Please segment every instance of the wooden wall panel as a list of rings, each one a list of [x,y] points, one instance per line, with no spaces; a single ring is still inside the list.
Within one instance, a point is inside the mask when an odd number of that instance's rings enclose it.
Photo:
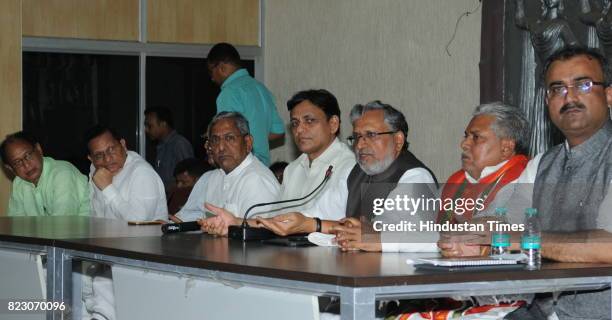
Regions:
[[[106,40],[117,40],[138,41],[139,33],[139,0],[23,0],[23,35],[27,36],[72,38]]]
[[[259,0],[147,0],[147,37],[149,42],[213,44],[219,42],[227,42],[237,45],[259,45]]]
[[[0,45],[0,108],[1,112],[0,121],[0,141],[8,134],[20,130],[21,126],[21,89],[22,85],[21,64],[21,0],[1,0],[0,5]],[[7,208],[11,182],[0,169],[0,216],[4,216]]]

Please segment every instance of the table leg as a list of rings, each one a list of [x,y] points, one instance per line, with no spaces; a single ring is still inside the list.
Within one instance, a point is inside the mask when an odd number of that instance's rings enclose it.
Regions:
[[[345,320],[350,319],[375,319],[375,304],[376,304],[374,292],[371,288],[359,288],[341,287],[340,292],[340,304],[341,302],[340,313],[341,319]]]
[[[65,253],[64,249],[53,247],[48,247],[47,252],[47,301],[62,303],[64,303],[65,309],[47,313],[47,319],[54,320],[77,318],[72,311],[72,289],[71,285],[72,269],[72,260]]]

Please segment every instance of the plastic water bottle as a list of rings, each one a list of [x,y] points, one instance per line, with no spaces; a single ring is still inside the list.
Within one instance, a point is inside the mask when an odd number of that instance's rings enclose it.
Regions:
[[[525,211],[524,231],[521,240],[521,251],[527,256],[526,267],[529,270],[538,270],[541,266],[541,255],[540,251],[541,245],[541,230],[538,216],[537,209],[533,208],[527,208]]]
[[[495,215],[498,221],[498,222],[491,231],[491,255],[501,255],[509,252],[510,245],[510,235],[508,231],[507,220],[507,209],[503,207],[498,207],[495,211]]]

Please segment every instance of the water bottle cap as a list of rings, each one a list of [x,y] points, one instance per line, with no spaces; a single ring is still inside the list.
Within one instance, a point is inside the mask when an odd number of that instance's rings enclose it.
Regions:
[[[498,215],[506,215],[507,213],[507,208],[503,207],[497,207],[495,210],[495,214]]]
[[[525,210],[525,215],[530,217],[532,216],[536,216],[537,214],[538,213],[536,208],[528,208],[526,209]]]

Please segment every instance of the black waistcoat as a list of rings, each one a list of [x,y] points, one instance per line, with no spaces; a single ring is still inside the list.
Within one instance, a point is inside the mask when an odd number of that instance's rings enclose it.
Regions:
[[[374,199],[381,198],[386,198],[393,189],[395,189],[401,176],[408,170],[416,168],[423,168],[430,172],[437,186],[437,181],[433,172],[418,159],[409,151],[403,150],[387,169],[381,173],[371,176],[365,173],[358,164],[355,164],[347,179],[348,195],[345,217],[367,217],[368,221],[373,219],[372,206]]]

